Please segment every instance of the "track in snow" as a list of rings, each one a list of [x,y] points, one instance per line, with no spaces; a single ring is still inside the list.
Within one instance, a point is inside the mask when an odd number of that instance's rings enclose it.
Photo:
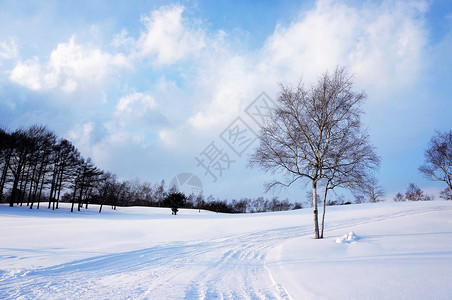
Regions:
[[[89,258],[46,268],[30,270],[17,270],[3,275],[0,281],[0,294],[8,298],[99,298],[97,291],[101,291],[102,298],[159,299],[157,298],[188,299],[275,299],[287,298],[285,291],[273,283],[265,267],[265,261],[267,250],[286,239],[300,236],[300,227],[294,227],[244,235],[224,237],[197,243],[174,243],[140,250]]]

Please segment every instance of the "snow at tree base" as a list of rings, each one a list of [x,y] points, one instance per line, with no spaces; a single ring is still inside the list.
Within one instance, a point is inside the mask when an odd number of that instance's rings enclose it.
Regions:
[[[76,214],[70,214],[70,206],[62,204],[59,210],[30,210],[26,207],[0,205],[0,299],[452,299],[452,202],[440,201],[418,202],[364,204],[329,207],[325,239],[316,241],[312,237],[312,209],[273,213],[230,215],[204,211],[181,209],[175,217],[168,208],[120,207],[115,211],[107,207],[100,215],[95,205]]]

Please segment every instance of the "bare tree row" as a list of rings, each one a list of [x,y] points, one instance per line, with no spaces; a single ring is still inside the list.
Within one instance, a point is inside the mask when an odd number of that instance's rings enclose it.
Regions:
[[[0,193],[0,199],[6,198],[11,207],[16,203],[20,205],[27,204],[31,210],[36,202],[37,208],[45,198],[48,202],[48,208],[58,208],[58,204],[63,191],[72,190],[73,209],[76,202],[80,208],[84,201],[88,199],[96,183],[101,180],[103,172],[94,165],[90,158],[84,159],[74,145],[66,139],[60,139],[51,131],[44,126],[35,125],[25,129],[19,129],[12,132],[0,129],[0,166],[1,170]]]
[[[39,208],[44,201],[49,209],[58,209],[60,201],[72,203],[71,211],[79,210],[83,207],[88,208],[89,204],[99,204],[99,213],[105,205],[110,205],[114,209],[118,206],[142,206],[169,207],[168,198],[171,194],[176,192],[173,188],[167,187],[164,180],[159,183],[152,183],[138,180],[124,181],[118,180],[115,174],[105,172],[97,167],[90,158],[85,159],[71,142],[65,139],[58,138],[55,133],[44,126],[35,125],[28,128],[11,131],[0,129],[0,202],[9,202],[10,206],[26,204],[30,209],[34,207]],[[276,197],[270,200],[262,197],[254,199],[246,198],[231,201],[221,200],[210,196],[206,198],[201,194],[197,195],[191,195],[185,197],[181,207],[212,210],[212,211],[232,213],[246,213],[289,210],[296,208],[301,208],[301,204],[293,204],[287,200],[280,200]]]

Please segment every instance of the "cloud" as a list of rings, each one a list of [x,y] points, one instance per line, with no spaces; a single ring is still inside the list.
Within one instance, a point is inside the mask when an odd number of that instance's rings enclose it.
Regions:
[[[132,37],[130,37],[126,29],[122,29],[120,33],[115,35],[112,42],[112,45],[117,48],[126,48],[129,52],[131,48],[133,48],[136,42]]]
[[[25,62],[19,61],[11,72],[9,77],[11,81],[36,91],[45,90],[60,90],[66,93],[71,93],[79,89],[85,89],[102,86],[109,78],[114,73],[123,68],[127,68],[131,67],[130,62],[127,57],[120,53],[114,55],[104,52],[101,49],[85,45],[76,44],[74,35],[67,43],[61,43],[51,52],[49,60],[42,64],[37,58],[26,60]]]
[[[171,147],[177,145],[178,136],[174,130],[163,129],[158,132],[159,139],[163,142],[164,146],[169,147]]]
[[[150,110],[154,109],[158,105],[152,97],[152,96],[141,93],[135,93],[122,97],[116,107],[116,114],[118,115],[141,116]]]
[[[6,41],[0,41],[0,64],[2,60],[7,60],[16,58],[18,55],[18,47],[15,41],[11,39],[10,39]]]
[[[347,5],[340,1],[329,1],[319,0],[311,10],[305,11],[287,25],[278,24],[259,50],[239,54],[230,50],[224,37],[214,40],[208,44],[216,45],[203,52],[203,60],[200,64],[196,79],[196,88],[202,91],[202,97],[207,100],[199,104],[199,110],[187,121],[193,129],[198,130],[217,128],[240,113],[260,92],[264,91],[271,95],[276,95],[278,82],[296,83],[300,79],[310,83],[327,70],[332,70],[338,65],[346,66],[354,74],[359,87],[374,93],[374,99],[378,99],[378,94],[409,88],[417,81],[423,69],[426,41],[426,34],[422,15],[426,12],[426,1],[400,2],[383,2],[379,5],[371,4],[364,4],[358,7]]]
[[[24,62],[18,62],[15,67],[10,74],[10,80],[26,87],[32,90],[37,91],[42,89],[41,70],[41,66],[37,57],[27,60]]]
[[[263,63],[267,70],[275,70],[285,81],[290,76],[292,82],[302,75],[307,79],[312,79],[320,73],[337,65],[344,65],[349,67],[363,86],[381,89],[395,89],[415,82],[422,67],[422,56],[426,41],[426,33],[423,28],[422,15],[426,9],[423,1],[389,3],[385,1],[378,6],[366,4],[360,7],[352,7],[336,1],[321,1],[317,2],[315,8],[303,14],[288,26],[277,26],[272,36],[268,38],[264,47],[265,58]]]
[[[75,144],[82,154],[91,153],[91,136],[94,129],[94,122],[80,122],[74,125],[68,132],[68,138]]]
[[[143,16],[141,20],[145,27],[145,31],[142,32],[137,44],[138,51],[141,56],[150,56],[154,58],[154,63],[158,65],[170,65],[184,59],[192,54],[196,54],[205,47],[204,34],[204,30],[197,28],[197,24],[190,22],[183,17],[184,7],[179,5],[163,6],[162,8],[154,11],[148,16]]]
[[[145,149],[140,149],[143,142],[144,136],[140,133],[127,131],[116,126],[116,124],[110,123],[103,124],[90,121],[81,121],[73,126],[68,132],[67,137],[74,143],[84,158],[91,157],[96,164],[100,167],[109,170],[119,171],[124,173],[124,170],[116,169],[115,166],[127,166],[131,160],[135,160],[138,158],[130,158],[129,154],[125,157],[125,153],[144,153]],[[106,134],[98,137],[96,131],[101,130],[101,127],[106,127]]]
[[[243,103],[250,102],[258,95],[253,93],[256,83],[255,70],[245,56],[229,54],[224,54],[219,57],[213,54],[209,60],[204,61],[203,67],[198,74],[196,85],[198,90],[201,90],[203,94],[198,96],[205,98],[205,102],[200,103],[198,112],[189,118],[188,122],[193,129],[200,132],[210,132],[213,130],[220,130],[219,126],[223,126],[239,113]]]
[[[138,92],[134,92],[121,98],[116,106],[114,115],[115,119],[112,121],[118,122],[118,126],[123,129],[127,128],[131,130],[132,128],[136,127],[136,130],[142,130],[154,132],[156,127],[162,127],[168,122],[161,112],[157,110],[158,104],[152,96],[148,94]]]

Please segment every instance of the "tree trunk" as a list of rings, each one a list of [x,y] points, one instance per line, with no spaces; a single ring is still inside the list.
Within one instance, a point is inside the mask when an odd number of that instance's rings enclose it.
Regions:
[[[4,167],[2,171],[2,175],[0,181],[0,200],[2,199],[3,195],[3,191],[6,180],[8,168],[9,162],[9,156],[8,156],[5,161]]]
[[[49,197],[49,201],[53,201],[51,200],[54,199],[55,195],[55,192],[57,183],[57,179],[58,167],[56,162],[53,171],[51,185]]]
[[[18,206],[20,201],[20,206],[24,205],[23,204],[26,192],[29,179],[30,168],[32,167],[28,166],[26,174],[25,172],[23,172],[22,179],[21,187],[22,193],[19,198],[17,204]]]
[[[22,173],[19,186],[19,191],[22,193],[18,193],[20,194],[18,195],[16,204],[19,205],[19,203],[21,199],[22,198],[24,193],[23,192],[24,191],[23,188],[24,182],[25,172],[22,172]]]
[[[19,177],[21,176],[14,176],[14,180],[13,185],[11,196],[9,206],[12,207],[14,206],[14,203],[17,197],[18,189]]]
[[[80,192],[79,193],[79,201],[78,206],[78,210],[79,212],[82,205],[83,190],[83,186],[82,184],[79,188]]]
[[[314,237],[315,239],[319,239],[319,233],[318,214],[317,193],[317,181],[315,180],[314,179],[312,184],[313,192],[312,190],[313,200],[313,208],[314,226]]]
[[[29,206],[31,198],[32,198],[33,192],[33,185],[35,178],[35,173],[37,166],[36,164],[33,169],[32,176],[30,184],[29,194],[27,198],[27,206]]]
[[[42,178],[39,190],[37,206],[37,209],[39,209],[40,203],[41,201],[42,191],[44,187],[45,177],[45,170],[42,175]]]
[[[64,167],[62,167],[61,170],[59,178],[59,182],[57,186],[58,189],[56,201],[56,209],[58,209],[60,197],[61,187],[62,187],[63,175]]]
[[[321,229],[320,238],[323,239],[324,233],[324,224],[326,208],[326,202],[328,187],[328,183],[327,186],[325,188],[323,203],[323,209],[322,216]]]
[[[72,200],[71,212],[73,212],[74,208],[75,201],[77,188],[77,184],[75,181],[74,186],[74,190]]]

